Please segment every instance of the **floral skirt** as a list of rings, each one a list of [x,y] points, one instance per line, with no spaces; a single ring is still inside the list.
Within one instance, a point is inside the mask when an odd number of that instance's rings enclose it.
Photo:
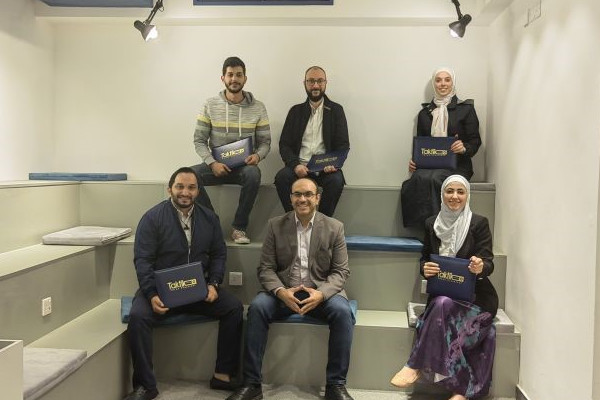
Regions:
[[[492,371],[495,350],[496,332],[491,314],[487,312],[482,312],[479,307],[468,302],[458,301],[443,296],[439,296],[431,300],[425,311],[419,318],[417,324],[417,337],[407,365],[412,368],[420,370],[423,377],[441,386],[454,393],[460,394],[468,398],[478,398],[487,394],[491,385]]]

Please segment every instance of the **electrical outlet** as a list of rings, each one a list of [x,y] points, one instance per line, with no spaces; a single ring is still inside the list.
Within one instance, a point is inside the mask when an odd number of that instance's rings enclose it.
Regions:
[[[51,297],[47,297],[47,298],[42,299],[42,316],[46,316],[50,314],[52,311],[52,299]]]
[[[243,273],[241,272],[229,272],[229,285],[232,286],[242,286],[243,282]]]

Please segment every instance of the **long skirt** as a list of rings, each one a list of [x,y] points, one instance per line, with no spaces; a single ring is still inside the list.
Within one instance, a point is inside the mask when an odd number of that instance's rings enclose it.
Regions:
[[[453,300],[444,296],[439,296],[431,300],[425,311],[418,319],[416,328],[417,334],[416,341],[407,364],[411,368],[420,370],[422,377],[454,393],[460,394],[468,398],[478,398],[487,394],[491,385],[492,371],[495,350],[496,332],[490,312],[482,312],[479,307],[467,302]]]

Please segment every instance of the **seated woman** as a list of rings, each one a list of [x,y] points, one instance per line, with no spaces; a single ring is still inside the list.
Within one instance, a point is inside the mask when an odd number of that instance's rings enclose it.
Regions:
[[[425,226],[426,231],[421,260],[421,274],[428,279],[440,272],[438,264],[429,261],[431,253],[471,260],[468,269],[477,276],[473,303],[456,300],[443,296],[429,297],[425,311],[418,319],[416,328],[417,332],[415,343],[406,365],[392,378],[391,383],[402,388],[410,386],[421,376],[454,393],[450,400],[462,400],[481,397],[487,394],[490,388],[495,348],[496,329],[492,323],[498,307],[498,296],[488,277],[493,271],[492,235],[486,218],[472,213],[469,206],[470,190],[468,181],[462,175],[451,175],[443,182],[441,211],[427,220]]]
[[[456,86],[454,73],[450,69],[442,68],[435,71],[432,77],[432,84],[434,91],[434,99],[429,103],[424,103],[417,119],[417,136],[448,137],[456,137],[456,141],[452,145],[450,150],[457,155],[457,166],[455,170],[439,169],[421,169],[412,159],[409,163],[409,170],[413,175],[402,184],[401,197],[403,221],[404,227],[422,227],[425,219],[439,212],[439,205],[438,201],[441,184],[445,178],[452,174],[460,174],[468,180],[474,174],[471,159],[477,152],[481,144],[481,140],[479,132],[479,122],[475,111],[473,99],[459,100],[455,93]]]

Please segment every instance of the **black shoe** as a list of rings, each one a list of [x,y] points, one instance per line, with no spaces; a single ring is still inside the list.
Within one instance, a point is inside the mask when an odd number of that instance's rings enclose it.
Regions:
[[[325,399],[328,400],[354,400],[347,391],[344,385],[333,385],[327,384],[325,392]]]
[[[263,399],[262,389],[261,385],[245,385],[239,389],[234,393],[225,400],[259,400]]]
[[[210,381],[209,384],[210,388],[214,390],[227,390],[232,391],[237,389],[241,387],[241,383],[236,381],[230,380],[229,382],[218,379],[217,378],[213,376]]]
[[[139,386],[132,392],[126,396],[124,400],[150,400],[156,398],[159,392],[156,388],[152,389],[147,389],[143,388],[145,387]]]

